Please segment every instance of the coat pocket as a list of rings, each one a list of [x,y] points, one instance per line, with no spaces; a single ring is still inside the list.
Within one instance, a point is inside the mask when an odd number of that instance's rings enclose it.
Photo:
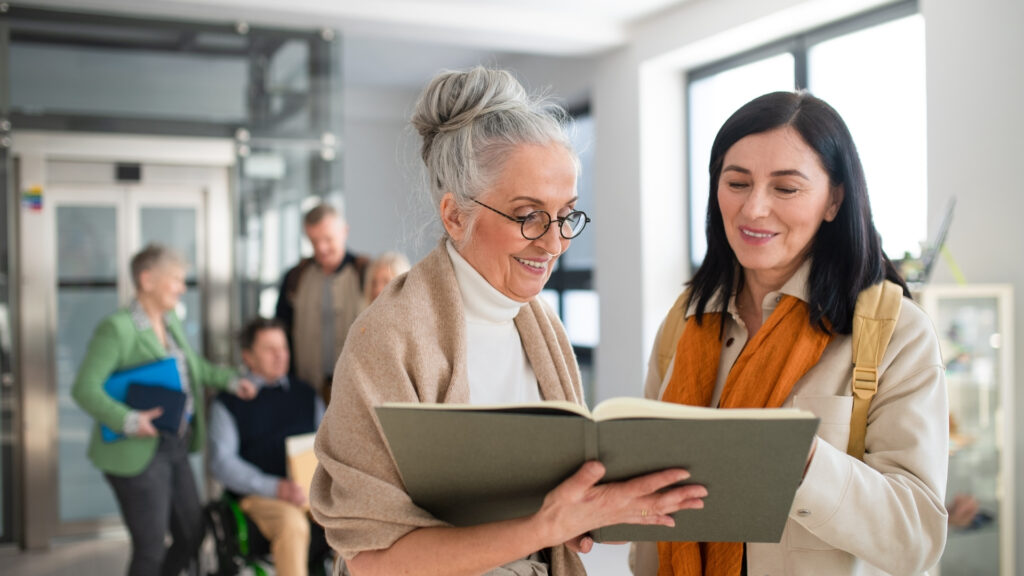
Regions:
[[[843,452],[847,449],[850,432],[850,420],[853,404],[853,396],[795,396],[793,400],[793,406],[814,413],[820,420],[819,428],[817,433],[820,438]],[[789,547],[794,550],[808,550],[821,551],[832,550],[832,546],[821,540],[797,522],[791,520],[787,525]]]
[[[818,436],[840,450],[845,452],[848,446],[850,430],[850,420],[852,412],[853,402],[852,396],[794,396],[793,401],[793,407],[809,411],[820,419]]]

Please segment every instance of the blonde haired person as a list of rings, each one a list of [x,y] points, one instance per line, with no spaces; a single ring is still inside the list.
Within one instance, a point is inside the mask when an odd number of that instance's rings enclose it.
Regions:
[[[576,552],[590,550],[589,530],[616,523],[671,524],[670,512],[702,505],[703,486],[667,487],[689,476],[684,470],[667,470],[625,482],[597,485],[605,471],[599,462],[590,462],[547,495],[541,509],[531,516],[470,527],[450,527],[414,504],[406,492],[376,420],[373,407],[388,401],[435,403],[509,403],[544,399],[583,403],[579,371],[568,338],[556,315],[538,297],[559,257],[590,220],[575,208],[578,162],[568,142],[558,111],[530,98],[509,72],[477,68],[464,72],[446,72],[435,77],[419,98],[412,120],[423,139],[422,152],[433,199],[446,234],[436,249],[391,285],[355,323],[340,360],[347,369],[336,374],[338,401],[332,402],[316,438],[319,466],[312,487],[312,512],[355,576],[403,574],[461,576],[488,574],[509,576],[576,575],[585,573]]]
[[[365,274],[364,283],[364,308],[370,305],[384,290],[389,283],[396,277],[407,272],[411,267],[408,258],[401,252],[389,251],[382,254],[371,262]]]

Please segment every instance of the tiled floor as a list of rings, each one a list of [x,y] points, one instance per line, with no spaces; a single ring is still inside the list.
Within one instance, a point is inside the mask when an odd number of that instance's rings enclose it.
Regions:
[[[126,569],[130,546],[127,536],[123,532],[97,539],[60,542],[53,544],[49,550],[32,552],[9,550],[0,551],[0,572],[12,576],[116,576],[124,574]]]
[[[124,574],[129,552],[129,543],[124,533],[115,533],[99,539],[61,542],[53,545],[50,550],[39,552],[29,552],[9,550],[0,550],[0,572],[6,576],[119,576]],[[599,545],[588,554],[583,556],[584,563],[590,576],[620,576],[630,574],[627,565],[628,546]]]

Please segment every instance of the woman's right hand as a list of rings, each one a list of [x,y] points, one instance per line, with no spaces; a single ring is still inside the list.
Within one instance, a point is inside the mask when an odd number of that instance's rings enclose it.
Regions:
[[[703,499],[707,494],[707,489],[699,485],[691,485],[669,488],[672,484],[688,479],[691,475],[684,469],[668,469],[624,481],[598,485],[606,470],[600,462],[592,461],[586,463],[572,476],[548,493],[540,510],[534,516],[549,541],[548,546],[576,541],[577,546],[584,543],[579,537],[594,529],[620,523],[651,525],[674,526],[674,520],[670,515],[678,510],[703,508]]]
[[[159,407],[139,412],[138,424],[138,428],[135,435],[139,437],[154,437],[160,433],[153,424],[152,421],[160,417],[163,412],[162,408]]]
[[[588,532],[601,527],[622,523],[673,526],[674,522],[670,514],[685,508],[702,508],[707,491],[703,486],[693,485],[669,488],[672,484],[688,479],[690,473],[681,469],[668,469],[621,482],[597,484],[605,474],[605,468],[600,462],[590,461],[547,494],[540,510],[531,516],[465,527],[435,526],[413,530],[385,549],[361,551],[345,563],[353,574],[368,575],[412,574],[451,575],[478,575],[542,549],[564,544],[575,551],[587,552],[594,543]]]

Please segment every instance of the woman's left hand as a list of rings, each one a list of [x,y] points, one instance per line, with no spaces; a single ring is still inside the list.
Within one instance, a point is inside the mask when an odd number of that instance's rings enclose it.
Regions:
[[[254,384],[246,378],[240,378],[237,382],[237,387],[235,391],[236,396],[244,400],[251,400],[257,396],[257,390]]]

